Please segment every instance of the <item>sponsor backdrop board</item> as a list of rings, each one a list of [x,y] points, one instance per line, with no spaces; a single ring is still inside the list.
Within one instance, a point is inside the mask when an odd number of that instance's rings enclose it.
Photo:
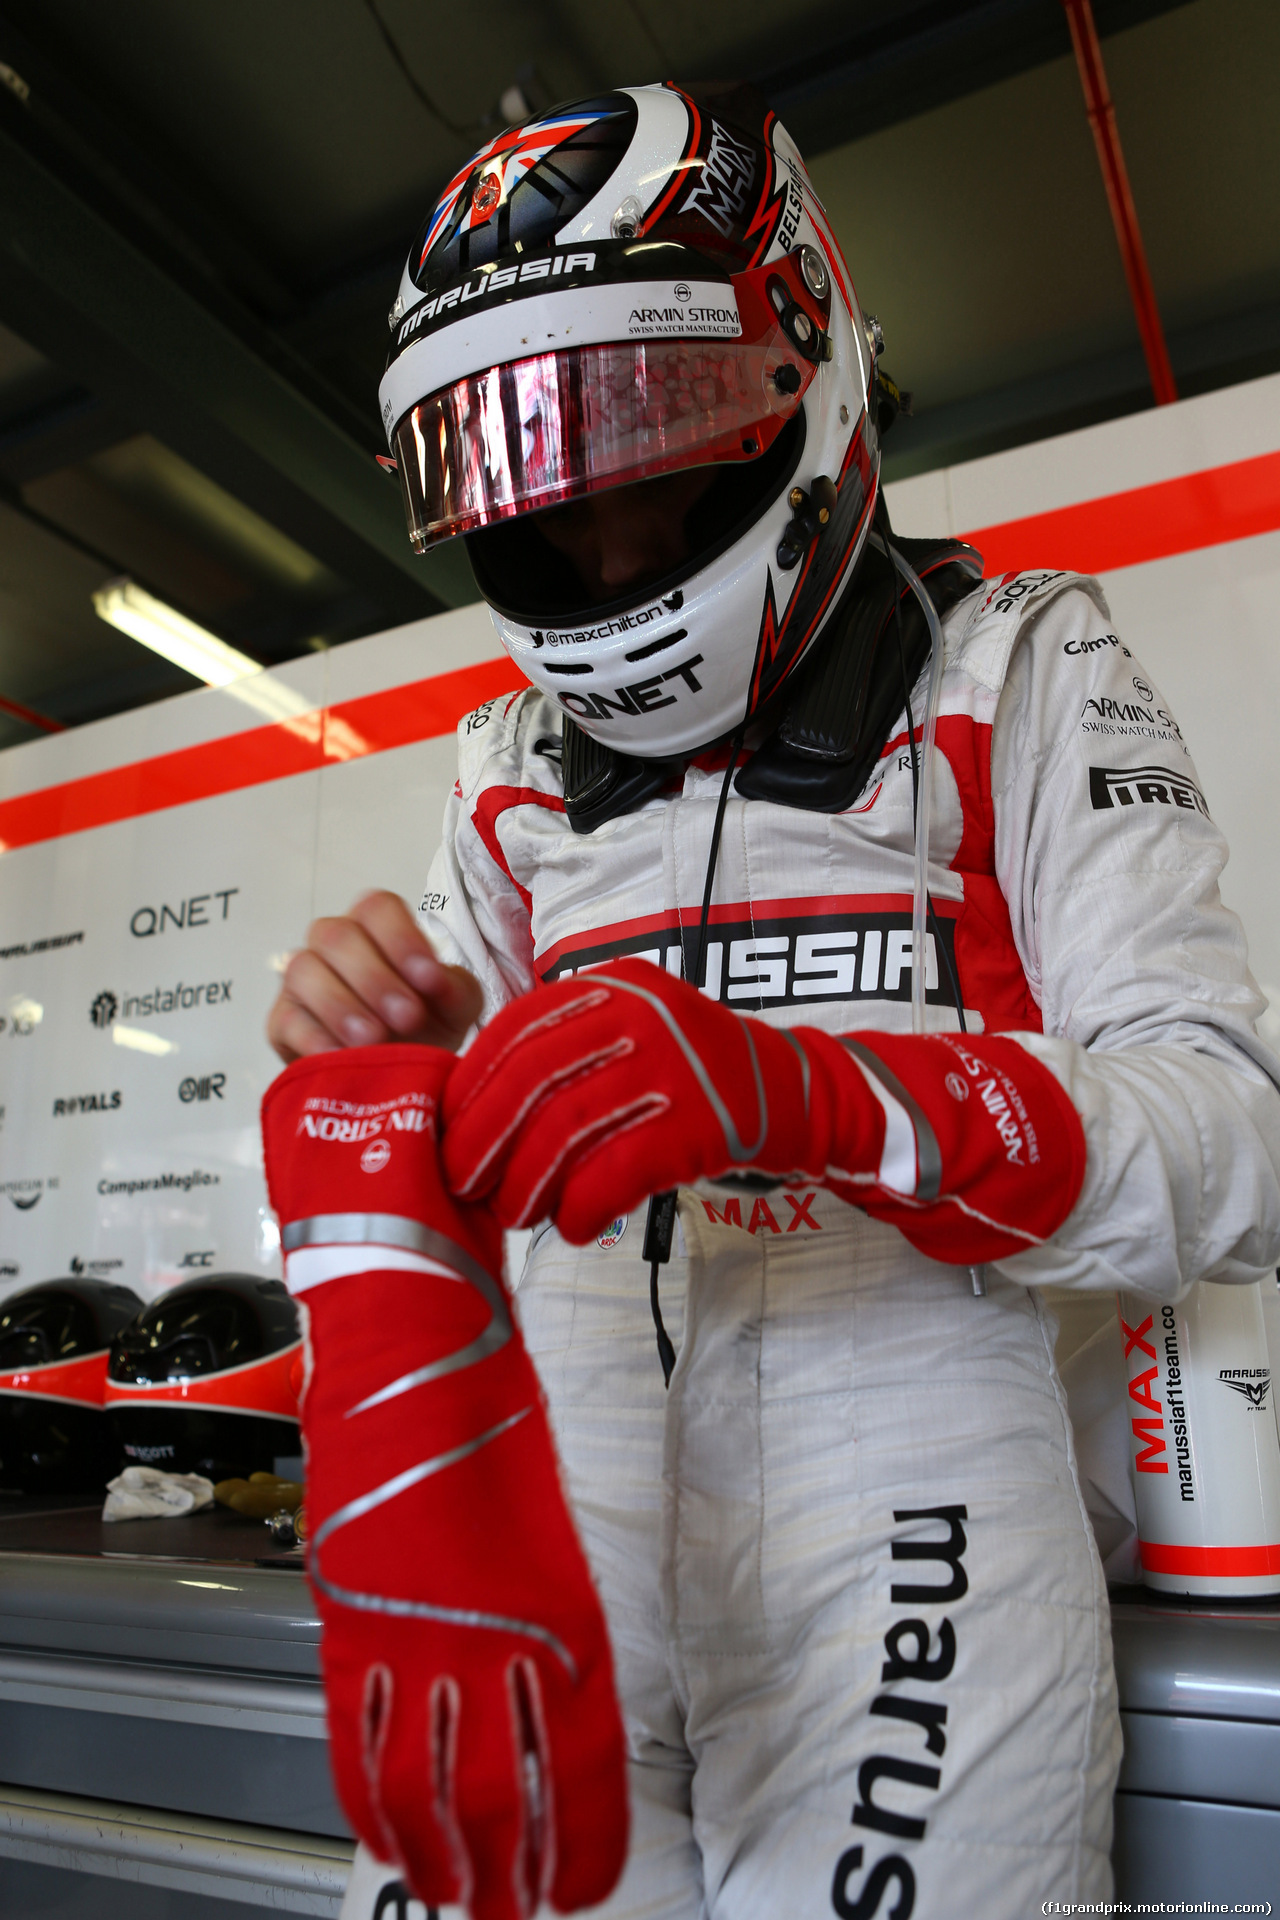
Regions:
[[[120,1278],[147,1298],[205,1269],[278,1273],[277,1237],[265,1203],[257,1119],[258,1101],[276,1066],[262,1032],[284,960],[316,914],[339,910],[367,886],[390,885],[411,897],[426,875],[455,771],[455,722],[511,673],[491,662],[497,646],[487,614],[477,606],[309,659],[253,683],[258,705],[206,690],[1,755],[0,762],[0,1236],[0,1286],[5,1290],[70,1271]],[[65,832],[82,814],[108,815],[103,824]],[[312,770],[280,771],[310,758]]]
[[[261,1178],[256,1105],[276,1065],[261,1032],[284,960],[316,914],[339,912],[365,887],[389,886],[417,902],[455,773],[453,731],[461,716],[519,683],[478,605],[312,657],[231,689],[201,691],[0,755],[0,1293],[72,1270],[119,1277],[147,1298],[204,1269],[278,1272],[277,1245]],[[1082,716],[1100,773],[1078,800],[1086,808],[1125,767],[1158,767],[1170,724],[1185,723],[1208,805],[1234,846],[1223,890],[1248,927],[1258,976],[1280,1009],[1280,892],[1274,884],[1274,822],[1280,815],[1280,770],[1273,739],[1280,700],[1274,609],[1280,605],[1280,377],[1249,384],[902,483],[887,491],[901,533],[970,532],[987,553],[989,573],[1046,565],[1100,572],[1111,603],[1113,631],[1136,657],[1131,712]],[[1141,804],[1162,804],[1156,779]],[[1280,1011],[1263,1023],[1280,1040]]]

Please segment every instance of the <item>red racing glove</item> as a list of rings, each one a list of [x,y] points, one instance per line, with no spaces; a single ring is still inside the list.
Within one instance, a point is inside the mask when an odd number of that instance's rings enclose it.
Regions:
[[[420,1901],[467,1904],[474,1920],[526,1920],[546,1895],[562,1913],[604,1900],[624,1865],[627,1829],[624,1747],[605,1621],[561,1485],[543,1400],[501,1282],[502,1232],[487,1210],[459,1205],[445,1190],[438,1163],[437,1105],[453,1056],[430,1047],[392,1044],[299,1059],[268,1088],[262,1114],[269,1194],[280,1221],[288,1285],[302,1306],[308,1363],[302,1417],[307,1456],[310,1577],[324,1626],[323,1657],[332,1761],[339,1797],[354,1830],[378,1857],[395,1863]]]
[[[834,1037],[810,1028],[780,1029],[733,1013],[646,961],[624,960],[536,991],[497,1014],[458,1062],[444,1095],[444,1166],[453,1191],[469,1201],[488,1196],[499,1219],[520,1226],[551,1216],[568,1241],[583,1244],[651,1193],[736,1171],[804,1178],[898,1227],[912,1244],[938,1260],[973,1265],[1046,1240],[1071,1212],[1083,1178],[1085,1147],[1079,1116],[1052,1074],[1012,1038],[861,1033]]]

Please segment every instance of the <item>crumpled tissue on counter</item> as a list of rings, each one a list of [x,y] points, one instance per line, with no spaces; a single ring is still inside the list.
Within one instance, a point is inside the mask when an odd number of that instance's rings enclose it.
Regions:
[[[199,1475],[170,1473],[147,1467],[128,1467],[108,1484],[102,1519],[109,1522],[149,1518],[177,1517],[197,1511],[213,1503],[213,1482]]]

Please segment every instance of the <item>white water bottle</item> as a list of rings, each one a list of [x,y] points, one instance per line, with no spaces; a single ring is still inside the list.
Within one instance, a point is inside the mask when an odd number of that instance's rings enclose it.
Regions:
[[[1273,1375],[1280,1369],[1280,1270],[1275,1277],[1266,1279],[1260,1285],[1269,1361]],[[1280,1406],[1276,1402],[1276,1393],[1273,1385],[1271,1398],[1278,1429],[1280,1429]]]
[[[1177,1307],[1152,1303],[1129,1293],[1117,1296],[1128,1379],[1131,1475],[1134,1487],[1143,1578],[1147,1585],[1166,1592],[1209,1597],[1262,1597],[1280,1594],[1280,1439],[1272,1405],[1272,1385],[1260,1286],[1199,1283]]]

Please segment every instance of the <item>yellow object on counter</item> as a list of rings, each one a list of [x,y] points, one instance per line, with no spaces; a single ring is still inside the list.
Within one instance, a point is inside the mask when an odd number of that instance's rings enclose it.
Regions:
[[[280,1511],[296,1511],[305,1496],[302,1483],[282,1479],[272,1473],[253,1473],[248,1480],[233,1478],[218,1483],[214,1489],[214,1498],[218,1503],[247,1518],[264,1521]]]

